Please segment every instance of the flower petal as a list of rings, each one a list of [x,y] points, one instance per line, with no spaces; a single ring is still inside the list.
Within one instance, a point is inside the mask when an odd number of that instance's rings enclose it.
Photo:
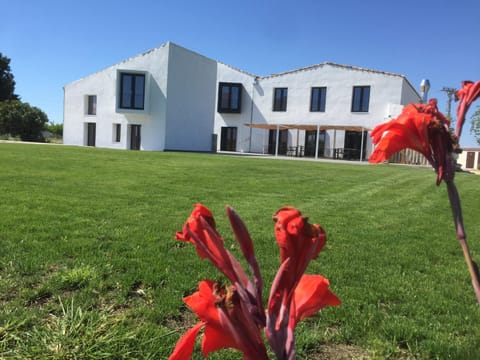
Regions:
[[[458,140],[461,135],[463,125],[465,121],[466,114],[473,101],[480,97],[480,80],[474,83],[470,80],[466,80],[462,81],[462,85],[461,89],[457,90],[455,94],[456,98],[460,100],[460,103],[457,108],[457,121],[455,133]]]
[[[208,323],[219,322],[218,311],[215,305],[216,299],[214,295],[214,282],[209,280],[204,280],[199,283],[199,290],[193,294],[184,298],[184,301],[190,308],[202,321]]]
[[[301,279],[295,290],[294,298],[295,304],[295,317],[297,323],[304,318],[312,316],[318,311],[326,306],[336,306],[341,304],[341,302],[335,294],[329,290],[329,280],[320,275],[304,275]]]
[[[199,332],[205,324],[202,321],[190,329],[181,337],[177,343],[175,348],[171,355],[170,354],[169,360],[190,360],[195,345],[195,341],[197,336]]]
[[[233,348],[241,351],[243,349],[239,349],[236,341],[224,331],[224,329],[213,327],[215,326],[207,326],[204,333],[202,340],[202,353],[206,358],[209,353],[225,348]]]

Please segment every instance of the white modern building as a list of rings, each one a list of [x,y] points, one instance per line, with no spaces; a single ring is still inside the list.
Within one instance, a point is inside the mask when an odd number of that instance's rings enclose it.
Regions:
[[[404,75],[330,63],[324,63],[270,76],[257,76],[203,56],[168,41],[168,43],[64,86],[64,143],[69,145],[92,146],[123,149],[189,151],[228,151],[266,153],[297,156],[320,156],[359,159],[368,157],[372,147],[368,132],[376,125],[398,115],[405,104],[420,101],[420,96]]]

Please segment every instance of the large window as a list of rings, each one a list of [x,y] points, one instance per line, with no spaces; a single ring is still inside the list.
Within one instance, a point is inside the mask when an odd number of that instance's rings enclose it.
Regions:
[[[371,86],[354,86],[353,88],[352,103],[352,112],[368,112],[369,110],[370,87]]]
[[[129,109],[142,110],[144,109],[145,91],[145,74],[125,73],[120,73],[120,102],[119,107],[123,109]]]
[[[90,115],[96,115],[96,111],[97,99],[96,95],[88,95],[87,98],[87,114]]]
[[[274,92],[273,111],[286,111],[287,109],[287,102],[288,88],[276,88],[275,87]]]
[[[311,92],[311,100],[310,111],[313,112],[325,112],[326,96],[326,87],[312,87]]]
[[[217,108],[218,112],[223,113],[241,113],[241,104],[242,84],[238,83],[225,83],[221,82],[223,83],[219,83],[218,104]]]

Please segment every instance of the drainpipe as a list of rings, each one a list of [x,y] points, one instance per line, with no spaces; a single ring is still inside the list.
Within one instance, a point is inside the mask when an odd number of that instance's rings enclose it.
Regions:
[[[253,122],[253,118],[254,98],[254,88],[255,86],[258,82],[258,77],[255,77],[253,82],[252,82],[251,101],[250,121],[249,140],[249,151],[247,152],[251,153],[252,141],[252,137],[253,127],[252,129]]]
[[[316,142],[315,155],[315,159],[318,159],[318,152],[319,142],[320,128],[320,124],[317,125]]]
[[[332,156],[333,158],[335,154],[336,142],[336,129],[334,129],[334,133],[333,146],[333,152]]]
[[[361,162],[363,158],[363,151],[364,135],[364,129],[362,126],[361,139],[361,144],[360,155],[360,159],[359,161]]]
[[[275,156],[276,157],[278,157],[279,138],[279,134],[280,126],[281,125],[277,124],[276,139]]]

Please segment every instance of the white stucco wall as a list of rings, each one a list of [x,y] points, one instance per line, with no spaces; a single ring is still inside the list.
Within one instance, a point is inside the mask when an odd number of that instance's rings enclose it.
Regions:
[[[128,149],[130,145],[128,136],[130,125],[141,125],[141,150],[163,150],[165,142],[165,124],[166,102],[165,96],[168,64],[168,44],[161,47],[129,59],[70,84],[66,85],[64,89],[64,143],[70,145],[86,145],[86,134],[85,127],[87,122],[96,123],[96,147],[102,147]],[[118,79],[119,74],[126,71],[145,73],[145,107],[143,111],[117,109]],[[96,115],[87,115],[87,95],[97,95],[97,106]],[[121,142],[114,142],[113,124],[121,124]]]
[[[222,63],[218,63],[217,70],[216,94],[215,101],[213,105],[215,113],[215,121],[214,132],[217,136],[217,150],[220,150],[221,127],[237,127],[237,151],[242,152],[261,152],[263,139],[262,138],[263,131],[256,129],[252,129],[244,125],[251,123],[253,119],[253,113],[258,111],[255,104],[255,98],[252,103],[252,95],[254,86],[255,76],[234,68]],[[220,113],[217,111],[218,97],[219,82],[242,83],[241,108],[241,113]]]
[[[214,126],[214,120],[217,67],[217,62],[174,44],[170,44],[168,77],[166,138],[165,145],[165,150],[200,151],[212,151],[212,137]]]
[[[387,107],[389,103],[400,104],[403,78],[396,76],[392,76],[377,72],[356,70],[332,65],[323,65],[306,70],[293,72],[282,75],[262,78],[260,82],[261,88],[261,95],[259,92],[258,105],[264,118],[270,119],[274,123],[336,125],[343,125],[362,126],[370,128],[383,121],[387,116]],[[364,86],[371,86],[370,95],[369,111],[365,113],[359,112],[351,112],[353,86]],[[325,112],[310,112],[310,105],[311,87],[323,86],[327,87],[326,107]],[[286,112],[272,112],[273,97],[274,87],[288,87],[288,100]]]
[[[253,129],[252,134],[252,145],[249,146],[250,139],[249,128],[242,125],[246,123],[265,124],[362,126],[369,129],[399,114],[405,104],[418,100],[418,95],[402,76],[326,63],[324,64],[286,73],[259,78],[258,82],[254,84],[255,77],[219,63],[217,87],[219,82],[238,82],[243,84],[242,105],[241,114],[215,114],[215,132],[220,135],[221,126],[238,126],[237,151],[264,152],[268,143],[268,130]],[[351,112],[353,86],[370,85],[370,100],[368,112]],[[311,87],[327,87],[326,107],[325,112],[310,112]],[[273,111],[273,102],[274,88],[288,88],[287,111]],[[331,130],[326,133],[325,148],[343,147],[344,139],[344,132]],[[304,143],[304,131],[289,130],[289,144]],[[371,152],[371,141],[367,137],[367,151]],[[252,108],[252,98],[254,103]]]

